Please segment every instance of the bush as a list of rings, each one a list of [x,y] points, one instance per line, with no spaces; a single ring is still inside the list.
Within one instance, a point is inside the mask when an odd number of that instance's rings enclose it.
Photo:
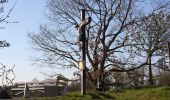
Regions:
[[[12,98],[6,90],[2,90],[0,93],[0,99],[12,99]]]

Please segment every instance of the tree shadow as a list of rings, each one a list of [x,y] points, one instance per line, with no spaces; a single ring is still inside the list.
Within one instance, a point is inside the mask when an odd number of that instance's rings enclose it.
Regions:
[[[102,99],[99,95],[92,93],[88,94],[93,98],[91,99]]]
[[[116,98],[107,94],[103,93],[97,93],[106,99],[110,99],[115,100]]]

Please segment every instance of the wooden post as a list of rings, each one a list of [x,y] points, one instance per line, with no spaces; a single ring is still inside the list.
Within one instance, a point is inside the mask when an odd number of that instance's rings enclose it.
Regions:
[[[22,97],[26,98],[30,98],[31,96],[29,88],[27,83],[25,83],[24,94],[24,96]]]
[[[168,52],[169,60],[169,68],[170,66],[170,42],[168,42],[167,45]]]
[[[86,47],[86,39],[85,26],[83,26],[82,29],[82,58],[83,66],[81,78],[81,95],[85,95],[86,93],[86,49],[85,51]],[[82,23],[85,19],[85,9],[82,9],[81,13],[81,17]]]

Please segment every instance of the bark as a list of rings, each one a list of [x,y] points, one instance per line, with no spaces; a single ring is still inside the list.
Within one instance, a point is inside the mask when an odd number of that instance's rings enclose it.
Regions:
[[[149,85],[153,85],[154,84],[153,80],[152,71],[152,59],[151,61],[152,56],[149,56],[149,66],[148,64],[149,70],[149,78],[148,83],[149,81]]]

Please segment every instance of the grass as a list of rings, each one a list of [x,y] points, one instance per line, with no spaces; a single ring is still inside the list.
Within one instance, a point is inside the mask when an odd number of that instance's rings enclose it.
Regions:
[[[30,99],[33,100],[89,100],[93,99],[97,100],[99,99],[106,100],[110,99],[111,100],[170,100],[170,87],[166,86],[162,86],[164,87],[152,87],[148,88],[132,89],[127,89],[120,91],[108,91],[104,93],[88,93],[87,95],[83,96],[80,95],[80,92],[76,92],[68,93],[68,95],[66,96],[48,97],[36,98],[34,98]]]
[[[155,87],[149,88],[133,89],[128,89],[121,92],[114,92],[116,93],[112,92],[108,93],[110,95],[116,98],[116,100],[170,100],[170,87],[166,86],[162,86],[164,87]]]

